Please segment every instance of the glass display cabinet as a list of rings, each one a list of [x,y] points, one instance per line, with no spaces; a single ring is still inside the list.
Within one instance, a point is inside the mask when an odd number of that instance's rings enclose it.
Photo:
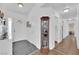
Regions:
[[[41,52],[44,54],[48,54],[49,50],[49,17],[48,16],[45,16],[41,17]]]

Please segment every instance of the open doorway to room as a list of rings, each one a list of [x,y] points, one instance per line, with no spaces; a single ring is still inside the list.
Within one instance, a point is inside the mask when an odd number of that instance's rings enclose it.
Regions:
[[[74,23],[70,23],[72,24],[69,24],[69,35],[74,35]]]

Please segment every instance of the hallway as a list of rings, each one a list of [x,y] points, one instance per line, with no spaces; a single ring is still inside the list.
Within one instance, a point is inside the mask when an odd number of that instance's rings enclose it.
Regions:
[[[63,38],[63,41],[61,43],[56,46],[53,50],[49,51],[48,55],[79,55],[79,51],[76,47],[76,40],[74,36],[72,35],[67,36],[64,40]],[[40,53],[40,51],[37,51],[31,54],[36,55],[42,55],[44,54]]]
[[[47,55],[79,55],[79,3],[1,3],[0,6],[1,7],[0,12],[0,41],[1,39],[0,44],[0,55],[45,55],[43,54],[44,52],[47,53],[49,54]],[[43,53],[41,53],[40,50],[42,51]],[[21,7],[19,6],[20,4],[21,6]],[[5,41],[4,39],[5,37]],[[50,52],[49,50],[50,48]]]

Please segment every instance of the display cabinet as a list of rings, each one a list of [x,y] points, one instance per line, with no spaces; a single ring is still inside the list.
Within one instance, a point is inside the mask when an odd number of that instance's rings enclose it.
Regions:
[[[49,50],[49,17],[48,16],[45,16],[41,17],[41,52],[45,54],[48,54]]]

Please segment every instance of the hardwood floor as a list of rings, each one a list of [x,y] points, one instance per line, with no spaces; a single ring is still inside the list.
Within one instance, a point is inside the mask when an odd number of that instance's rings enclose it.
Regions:
[[[63,40],[60,44],[57,45],[54,49],[49,51],[48,55],[79,55],[79,51],[76,47],[76,37],[75,39],[74,35],[70,35],[68,36],[64,39]],[[43,54],[38,50],[33,53],[31,54],[34,55],[45,55]]]

